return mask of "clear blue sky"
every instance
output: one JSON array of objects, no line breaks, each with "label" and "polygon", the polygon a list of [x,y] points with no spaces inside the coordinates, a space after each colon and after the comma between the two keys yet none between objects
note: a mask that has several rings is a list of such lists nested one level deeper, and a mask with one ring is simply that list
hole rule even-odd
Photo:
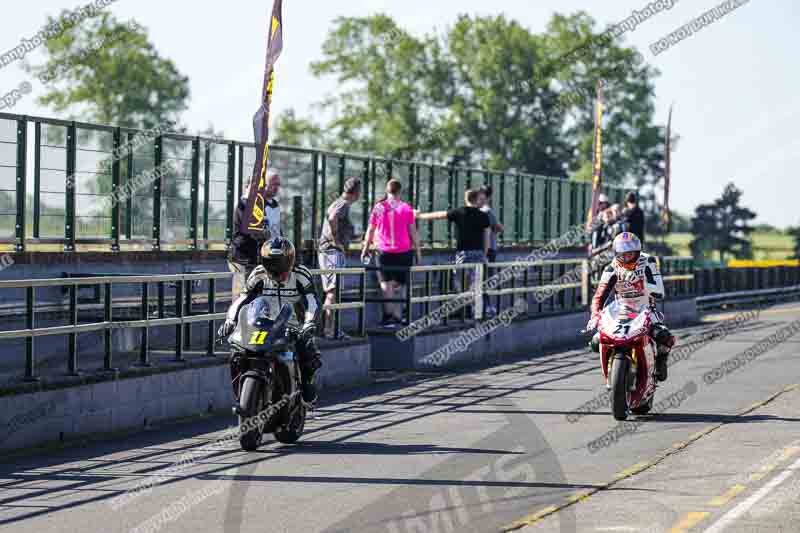
[{"label": "clear blue sky", "polygon": [[[670,102],[675,102],[674,125],[682,139],[674,158],[672,206],[685,213],[718,196],[726,183],[732,179],[744,192],[743,203],[759,213],[758,221],[780,226],[800,224],[797,202],[800,194],[796,165],[800,165],[800,135],[796,128],[800,114],[800,80],[796,56],[800,47],[800,10],[795,0],[753,0],[664,53],[654,57],[648,47],[654,41],[718,4],[716,0],[678,1],[671,10],[660,13],[628,34],[628,42],[636,47],[662,72],[656,83],[657,118],[665,124]],[[265,49],[265,31],[272,0],[236,0],[224,3],[153,0],[120,0],[109,8],[123,20],[133,18],[146,27],[159,52],[175,61],[180,71],[190,77],[192,96],[184,121],[193,129],[201,129],[210,123],[235,140],[252,140],[251,117],[258,104]],[[647,4],[643,1],[531,0],[365,0],[346,2],[284,0],[285,49],[279,61],[274,101],[275,112],[293,106],[300,114],[313,113],[311,105],[335,89],[330,80],[319,81],[309,74],[308,63],[320,57],[321,44],[336,15],[357,16],[383,12],[395,18],[401,25],[417,36],[452,24],[458,13],[507,15],[539,33],[554,12],[570,13],[583,8],[603,24],[616,23]],[[6,5],[0,23],[0,53],[37,32],[48,14],[85,4],[89,0],[33,0]],[[28,79],[16,64],[0,70],[0,95]],[[33,97],[42,92],[34,81],[34,94],[19,103],[12,112],[53,116],[53,112],[35,105]]]}]

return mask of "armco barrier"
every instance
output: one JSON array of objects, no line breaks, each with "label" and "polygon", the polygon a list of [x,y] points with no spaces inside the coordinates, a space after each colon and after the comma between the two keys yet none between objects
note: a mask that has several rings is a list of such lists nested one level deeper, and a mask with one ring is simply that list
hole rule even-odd
[{"label": "armco barrier", "polygon": [[767,289],[731,292],[697,297],[697,304],[699,309],[708,309],[732,305],[742,305],[751,304],[762,305],[766,304],[800,299],[800,285],[771,289]]},{"label": "armco barrier", "polygon": [[[230,372],[227,361],[206,357],[186,365],[175,364],[158,368],[131,370],[120,374],[108,374],[50,382],[46,389],[35,383],[0,389],[0,451],[68,441],[95,434],[140,430],[162,421],[208,413],[229,413],[233,400]],[[324,363],[318,374],[318,382],[322,390],[342,386],[352,386],[369,380],[369,346],[365,341],[324,347]]]},{"label": "armco barrier", "polygon": [[[213,356],[213,321],[224,318],[224,313],[216,313],[214,280],[229,277],[231,273],[204,273],[155,276],[121,276],[48,280],[0,281],[0,289],[23,290],[27,298],[25,329],[0,332],[0,339],[21,338],[25,341],[26,380],[0,387],[0,449],[12,449],[85,436],[89,434],[133,430],[164,420],[230,408],[232,398],[227,358]],[[585,312],[573,312],[563,309],[550,314],[523,317],[479,340],[465,352],[441,367],[446,368],[463,364],[465,357],[475,361],[489,361],[501,355],[524,352],[578,342],[587,317]],[[318,378],[322,387],[349,386],[368,380],[373,356],[371,345],[363,340],[346,343],[321,344],[324,364]],[[163,312],[152,315],[148,304],[149,292],[142,290],[142,316],[115,321],[112,286],[127,284],[146,287],[175,283],[174,315],[168,316]],[[35,289],[64,285],[68,291],[67,325],[42,327],[36,322]],[[40,378],[37,370],[35,339],[55,335],[67,336],[66,376]],[[137,366],[118,370],[109,338],[112,332],[127,329],[140,330],[145,349]],[[77,344],[78,335],[99,331],[105,337],[103,365],[99,372],[80,372]],[[435,342],[444,342],[465,328],[448,328],[418,335],[402,349],[411,350],[412,359],[405,369],[420,369],[419,360]],[[101,286],[103,320],[79,323],[78,286]],[[173,330],[175,349],[170,360],[153,361],[147,349],[150,328],[166,327]],[[207,324],[207,353],[185,358],[185,326],[196,323]],[[205,313],[188,315],[182,287],[191,286],[197,281],[209,282]],[[693,306],[693,299],[668,301],[666,306]],[[530,294],[518,286],[508,296]],[[357,301],[338,309],[361,309]],[[696,309],[687,309],[686,316],[696,318]],[[464,265],[464,267],[481,269],[483,265]],[[588,276],[581,275],[582,283],[588,283]],[[585,302],[585,286],[579,299]],[[567,283],[570,290],[577,290],[573,283]]]}]

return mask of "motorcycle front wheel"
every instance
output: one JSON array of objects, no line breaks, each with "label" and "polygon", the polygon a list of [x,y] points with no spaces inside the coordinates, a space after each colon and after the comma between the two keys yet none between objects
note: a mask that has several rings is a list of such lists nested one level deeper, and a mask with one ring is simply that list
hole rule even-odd
[{"label": "motorcycle front wheel", "polygon": [[628,402],[628,386],[627,382],[628,370],[630,362],[624,354],[615,354],[612,361],[610,376],[611,400],[612,413],[615,419],[621,421],[627,419],[629,409]]},{"label": "motorcycle front wheel", "polygon": [[[262,437],[262,426],[254,425],[255,418],[261,411],[263,400],[262,388],[263,384],[258,380],[252,377],[245,377],[242,386],[240,396],[240,404],[247,416],[240,414],[239,417],[240,437],[239,438],[242,449],[246,451],[255,451],[261,443]],[[241,431],[248,419],[248,425],[253,426],[247,431]]]}]

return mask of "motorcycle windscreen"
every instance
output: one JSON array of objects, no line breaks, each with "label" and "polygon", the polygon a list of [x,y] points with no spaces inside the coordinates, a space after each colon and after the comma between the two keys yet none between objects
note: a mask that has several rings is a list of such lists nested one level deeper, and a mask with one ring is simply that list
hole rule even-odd
[{"label": "motorcycle windscreen", "polygon": [[286,336],[286,326],[291,316],[292,310],[289,305],[283,305],[279,311],[269,304],[269,300],[265,297],[259,297],[240,311],[238,324],[232,339],[235,343],[251,351],[258,352],[270,351],[276,344],[284,341]]},{"label": "motorcycle windscreen", "polygon": [[637,336],[646,323],[648,307],[645,305],[632,305],[615,299],[613,302],[606,307],[603,313],[601,325],[601,329],[605,334],[621,340]]}]

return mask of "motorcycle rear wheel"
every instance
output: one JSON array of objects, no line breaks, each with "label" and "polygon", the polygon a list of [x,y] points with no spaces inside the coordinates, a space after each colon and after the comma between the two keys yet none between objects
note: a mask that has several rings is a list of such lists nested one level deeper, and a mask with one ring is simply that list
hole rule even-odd
[{"label": "motorcycle rear wheel", "polygon": [[628,368],[630,363],[626,356],[619,354],[615,354],[612,360],[610,376],[611,400],[612,414],[616,420],[622,421],[627,419],[629,410],[628,401],[628,386],[627,382]]},{"label": "motorcycle rear wheel", "polygon": [[[262,387],[262,383],[257,379],[250,377],[245,377],[242,385],[240,397],[240,406],[244,409],[248,416],[239,415],[239,427],[242,428],[246,421],[252,417],[256,416],[260,413],[263,400]],[[240,432],[240,444],[243,450],[248,451],[255,451],[261,443],[262,437],[262,427],[259,426],[246,432]],[[255,420],[250,420],[250,425]]]}]

